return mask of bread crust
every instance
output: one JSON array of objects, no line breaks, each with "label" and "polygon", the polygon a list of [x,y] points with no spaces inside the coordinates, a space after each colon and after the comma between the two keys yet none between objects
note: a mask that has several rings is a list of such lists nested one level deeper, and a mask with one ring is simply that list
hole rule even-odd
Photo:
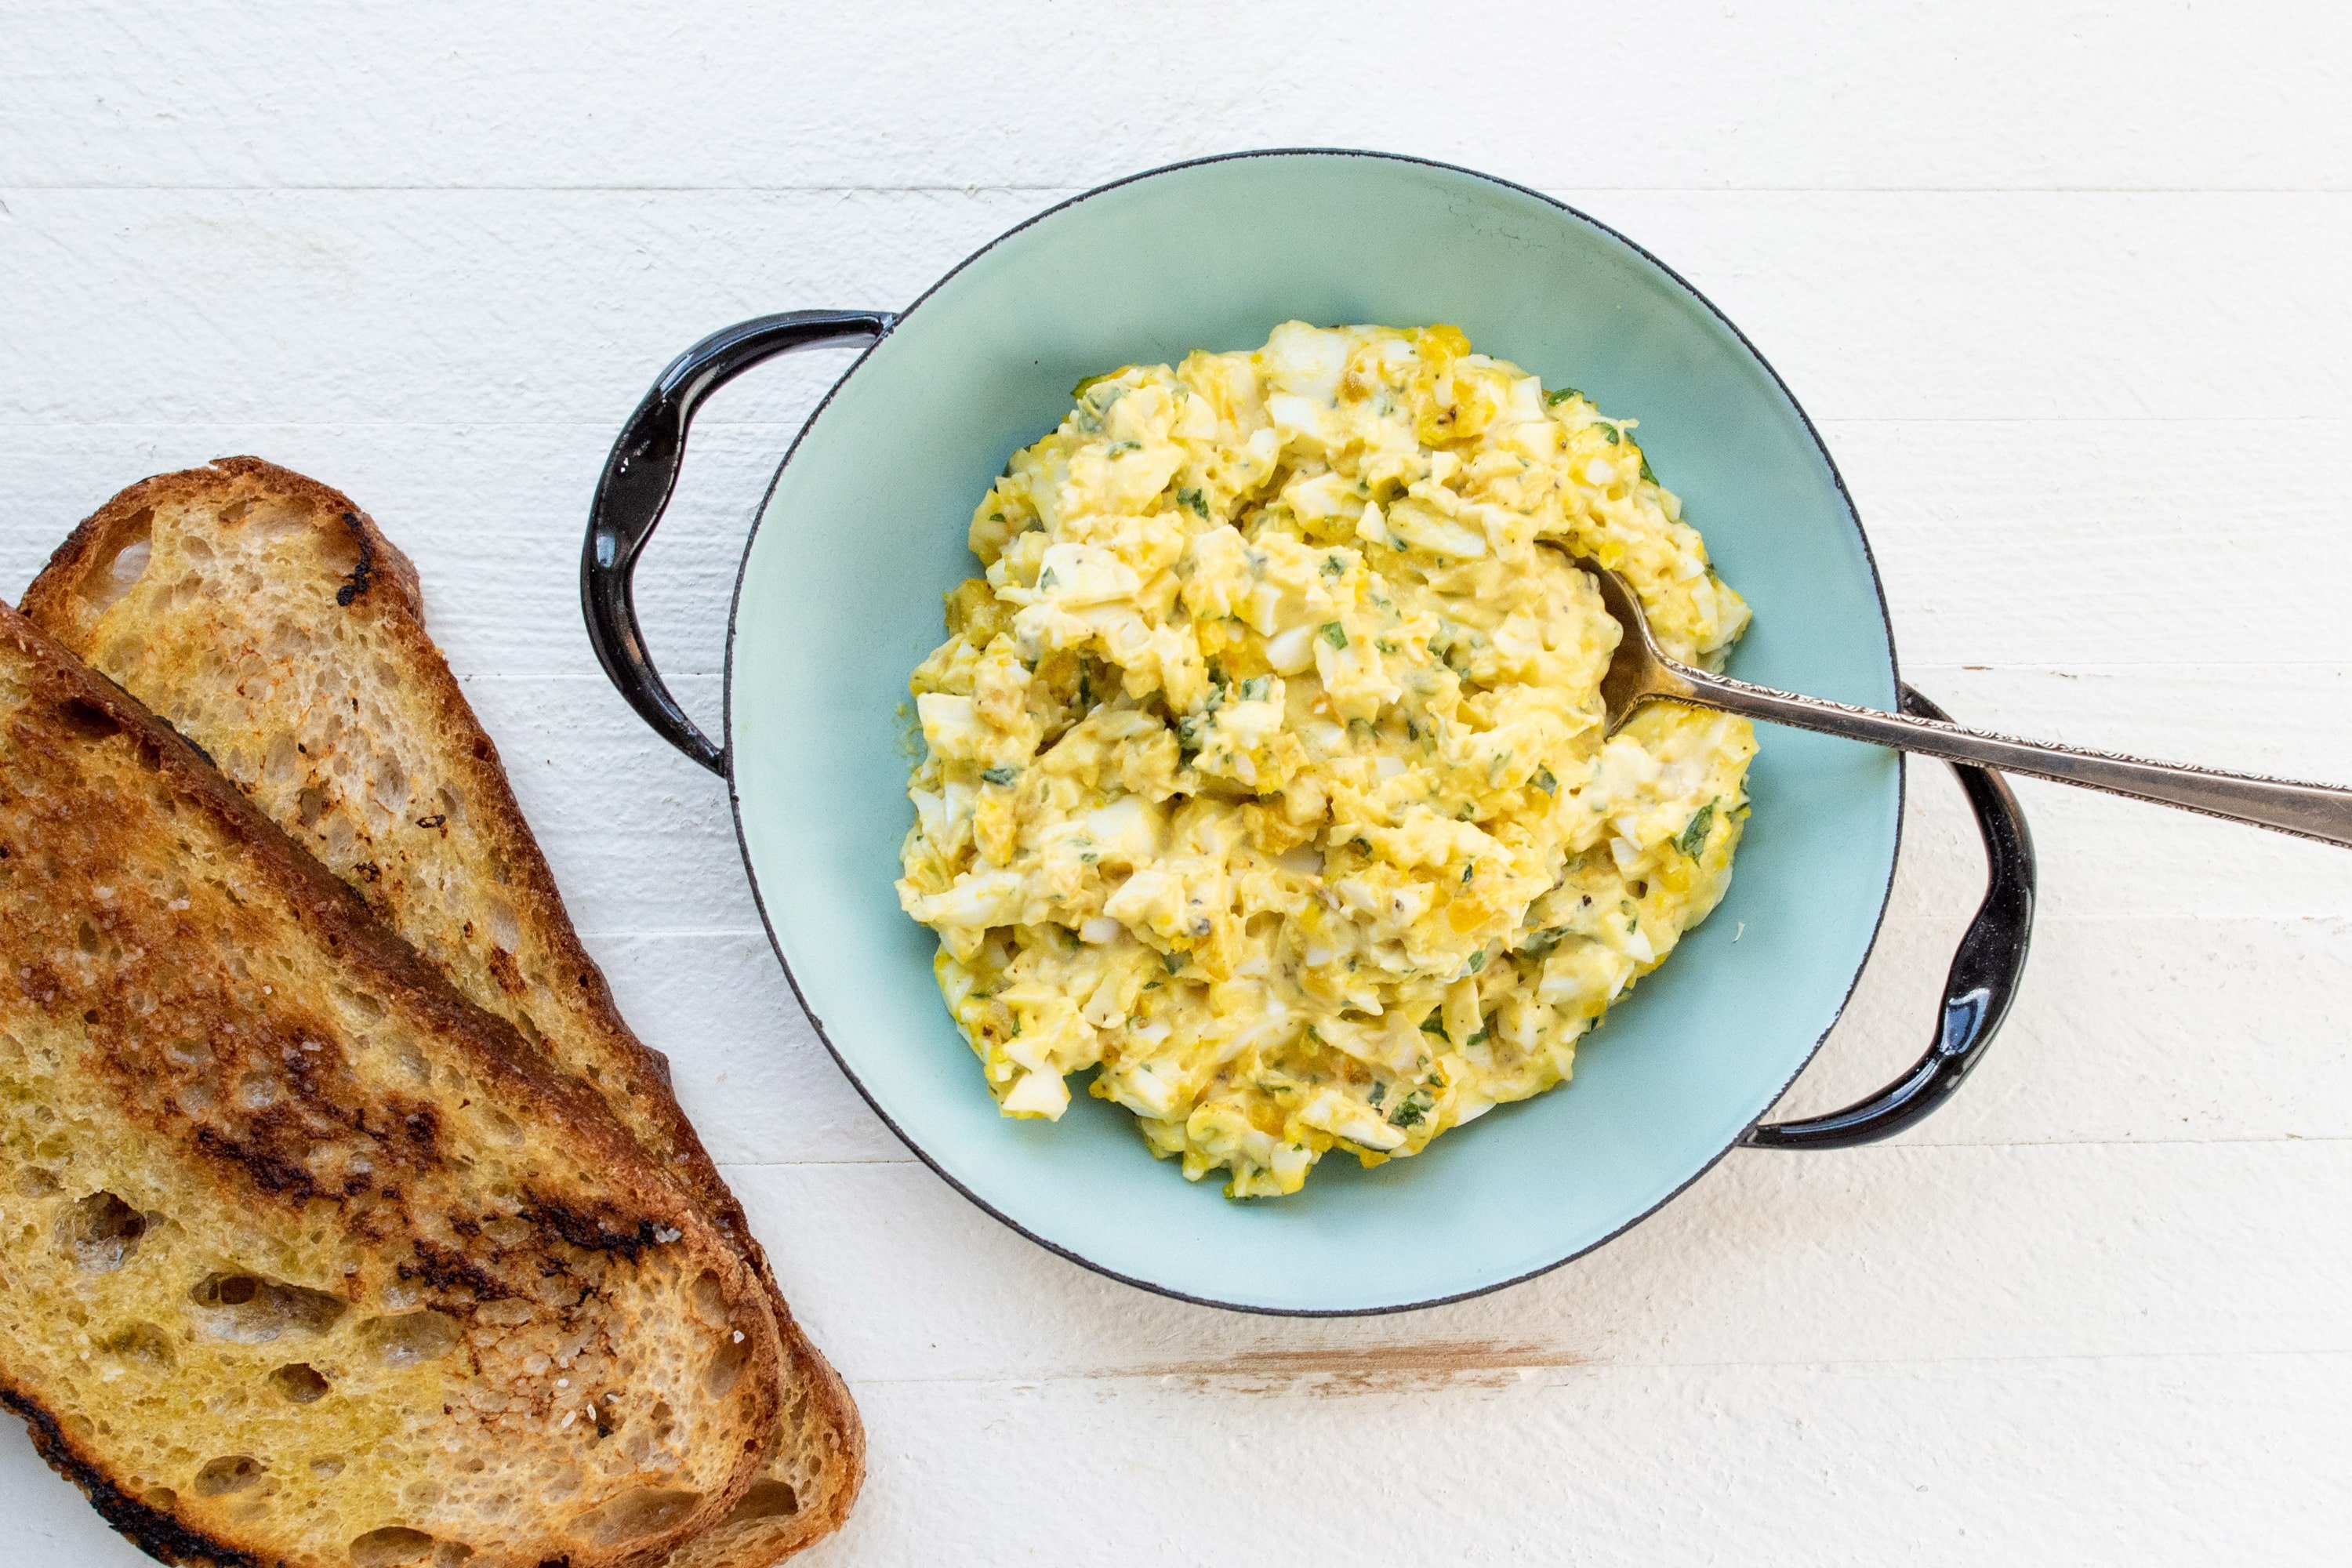
[{"label": "bread crust", "polygon": [[309,513],[313,526],[342,529],[357,552],[352,568],[322,612],[362,615],[399,648],[403,679],[425,693],[443,742],[435,760],[462,777],[473,824],[490,840],[509,875],[503,892],[577,992],[588,1039],[565,1042],[571,1050],[596,1061],[614,1107],[659,1168],[675,1179],[758,1277],[782,1338],[784,1392],[804,1402],[806,1415],[796,1438],[830,1448],[815,1468],[823,1484],[788,1514],[723,1523],[680,1552],[677,1568],[761,1568],[839,1529],[864,1479],[865,1436],[848,1391],[793,1318],[748,1219],[672,1094],[667,1063],[637,1039],[620,1016],[604,977],[581,943],[546,862],[517,804],[497,752],[425,629],[424,599],[415,565],[346,495],[307,477],[254,457],[229,457],[202,468],[161,475],[131,486],[100,507],[63,542],[23,597],[24,613],[73,650],[89,656],[98,621],[93,587],[160,507],[218,507],[266,496]]},{"label": "bread crust", "polygon": [[[177,804],[203,815],[306,932],[499,1089],[529,1103],[583,1151],[624,1206],[641,1216],[634,1234],[614,1233],[589,1215],[558,1214],[553,1222],[576,1245],[628,1253],[663,1240],[663,1228],[712,1265],[731,1317],[750,1324],[747,1370],[760,1373],[749,1430],[762,1432],[775,1417],[775,1375],[783,1353],[759,1277],[657,1170],[592,1089],[553,1068],[505,1021],[472,1005],[375,920],[357,896],[292,841],[176,732],[121,689],[91,671],[16,611],[0,603],[0,644],[29,668],[27,708],[47,710],[43,740],[63,746],[68,731],[109,725],[130,740],[144,767]],[[265,1560],[130,1493],[101,1455],[72,1438],[62,1419],[0,1361],[0,1401],[26,1419],[44,1458],[83,1489],[101,1514],[148,1551],[168,1561],[242,1565]],[[576,1568],[599,1563],[623,1568],[655,1561],[724,1516],[756,1480],[763,1458],[758,1437],[749,1437],[726,1482],[670,1527],[611,1552],[569,1551]],[[250,1170],[261,1194],[276,1188],[268,1170]],[[27,743],[20,723],[15,744]]]},{"label": "bread crust", "polygon": [[37,1453],[57,1471],[78,1487],[103,1520],[148,1554],[168,1563],[202,1565],[205,1568],[265,1568],[265,1560],[186,1526],[180,1520],[120,1488],[106,1469],[85,1459],[67,1439],[58,1419],[35,1397],[0,1374],[0,1405],[25,1420]]}]

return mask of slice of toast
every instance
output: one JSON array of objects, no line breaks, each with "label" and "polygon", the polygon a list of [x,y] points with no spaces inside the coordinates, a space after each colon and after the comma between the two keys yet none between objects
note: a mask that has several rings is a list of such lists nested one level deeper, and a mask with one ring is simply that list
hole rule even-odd
[{"label": "slice of toast", "polygon": [[465,1001],[176,735],[5,605],[0,605],[0,1400],[27,1419],[39,1449],[133,1541],[167,1562],[216,1564],[635,1565],[722,1520],[755,1483],[774,1415],[781,1344],[759,1278],[581,1081],[558,1071],[507,1023]]},{"label": "slice of toast", "polygon": [[425,630],[415,571],[365,514],[337,491],[254,458],[234,458],[136,484],[104,505],[65,542],[24,597],[26,614],[208,752],[222,771],[476,1003],[507,1018],[562,1067],[587,1079],[765,1280],[785,1345],[782,1409],[772,1463],[730,1519],[680,1553],[677,1568],[761,1568],[839,1527],[863,1479],[863,1432],[845,1388],[793,1323],[741,1211],[669,1092],[666,1066],[631,1034],[573,930],[544,860],[516,805],[496,753]]}]

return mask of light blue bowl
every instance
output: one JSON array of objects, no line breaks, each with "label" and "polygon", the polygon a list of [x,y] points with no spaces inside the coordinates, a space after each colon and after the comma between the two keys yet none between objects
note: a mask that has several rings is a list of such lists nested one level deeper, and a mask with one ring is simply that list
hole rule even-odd
[{"label": "light blue bowl", "polygon": [[1895,657],[1870,551],[1830,458],[1785,386],[1735,328],[1672,271],[1621,236],[1543,195],[1460,169],[1370,153],[1255,153],[1175,166],[1106,187],[1046,212],[971,258],[896,321],[835,388],[782,466],[742,564],[729,662],[727,723],[741,845],[772,936],[809,1014],[852,1079],[912,1149],[981,1206],[1049,1247],[1125,1280],[1191,1299],[1264,1311],[1336,1313],[1390,1310],[1476,1293],[1550,1268],[1602,1242],[1664,1203],[1735,1144],[1805,1064],[1846,999],[1875,937],[1896,852],[1904,773],[1895,754],[1780,729],[1766,731],[1750,778],[1754,810],[1724,904],[1582,1047],[1572,1084],[1444,1137],[1421,1156],[1367,1172],[1335,1153],[1297,1197],[1237,1204],[1150,1155],[1126,1111],[1082,1094],[1058,1124],[1002,1119],[933,985],[934,937],[901,913],[892,887],[909,811],[898,714],[911,668],[943,637],[940,595],[977,568],[963,542],[971,508],[1012,452],[1056,425],[1077,379],[1120,364],[1259,345],[1278,321],[1459,324],[1476,346],[1640,421],[1643,446],[1756,615],[1733,668],[1750,679],[1883,710],[1897,703]]}]

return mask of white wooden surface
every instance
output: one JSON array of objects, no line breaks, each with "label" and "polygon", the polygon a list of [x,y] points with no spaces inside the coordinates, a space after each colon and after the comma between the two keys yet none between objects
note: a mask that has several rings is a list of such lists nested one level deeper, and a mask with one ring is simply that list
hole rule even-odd
[{"label": "white wooden surface", "polygon": [[[1294,1323],[1193,1310],[1100,1280],[1002,1230],[914,1163],[845,1084],[798,1015],[756,925],[717,785],[646,733],[601,680],[578,623],[573,565],[585,500],[613,429],[667,357],[709,328],[774,308],[901,304],[977,243],[1070,191],[1172,158],[1262,144],[1362,144],[1456,160],[1556,192],[1666,256],[1751,333],[1820,420],[1873,532],[1909,677],[1969,721],[2218,763],[2352,781],[2352,26],[2327,5],[1399,6],[1370,4],[384,6],[13,0],[0,53],[0,593],[16,594],[66,529],[123,482],[225,452],[257,451],[350,489],[419,562],[440,638],[501,746],[589,942],[754,1213],[796,1308],[855,1387],[873,1439],[866,1499],[814,1563],[2132,1562],[2341,1562],[2352,1512],[2351,859],[2297,841],[2022,783],[2042,854],[2042,917],[2026,990],[1993,1056],[1950,1108],[1899,1142],[1836,1155],[1734,1154],[1655,1219],[1589,1259],[1475,1303],[1384,1320]],[[765,371],[713,405],[682,496],[642,575],[650,637],[706,713],[742,522],[838,356]],[[1851,1013],[1788,1107],[1824,1109],[1916,1056],[1980,868],[1955,788],[1920,768],[1890,924]],[[135,1562],[12,1431],[0,1436],[0,1562]]]}]

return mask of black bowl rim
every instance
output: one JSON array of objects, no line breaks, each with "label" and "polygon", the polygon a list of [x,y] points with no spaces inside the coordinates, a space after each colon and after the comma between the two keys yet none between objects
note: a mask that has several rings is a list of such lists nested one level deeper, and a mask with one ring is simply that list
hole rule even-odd
[{"label": "black bowl rim", "polygon": [[[745,540],[730,607],[722,688],[722,744],[732,758],[732,696],[736,632],[749,559],[785,469],[831,402],[889,334],[957,276],[1011,237],[1071,207],[1133,184],[1211,164],[1265,158],[1363,158],[1420,166],[1475,179],[1538,200],[1622,245],[1659,271],[1723,325],[1764,370],[1789,403],[1825,467],[1860,545],[1878,606],[1895,689],[1901,690],[1900,665],[1882,576],[1845,479],[1811,417],[1778,371],[1730,318],[1670,265],[1614,227],[1544,192],[1468,167],[1408,154],[1347,148],[1275,147],[1210,155],[1166,163],[1096,186],[1042,209],[974,250],[924,290],[843,371],[803,423],[770,480]],[[1834,1015],[1759,1114],[1658,1202],[1606,1234],[1549,1262],[1511,1277],[1438,1297],[1365,1307],[1292,1308],[1227,1300],[1194,1294],[1118,1271],[1029,1229],[992,1205],[947,1170],[896,1121],[846,1061],[804,994],[767,910],[743,826],[742,803],[730,765],[726,783],[738,844],[761,922],[798,1005],[844,1075],[881,1121],[920,1162],[976,1207],[1034,1244],[1089,1271],[1154,1294],[1196,1305],[1262,1316],[1313,1319],[1372,1317],[1431,1309],[1476,1298],[1537,1279],[1604,1247],[1658,1213],[1744,1142],[1814,1058],[1844,1014],[1884,930],[1901,849],[1908,773],[1903,752],[1896,753],[1896,830],[1887,877],[1869,941]]]}]

